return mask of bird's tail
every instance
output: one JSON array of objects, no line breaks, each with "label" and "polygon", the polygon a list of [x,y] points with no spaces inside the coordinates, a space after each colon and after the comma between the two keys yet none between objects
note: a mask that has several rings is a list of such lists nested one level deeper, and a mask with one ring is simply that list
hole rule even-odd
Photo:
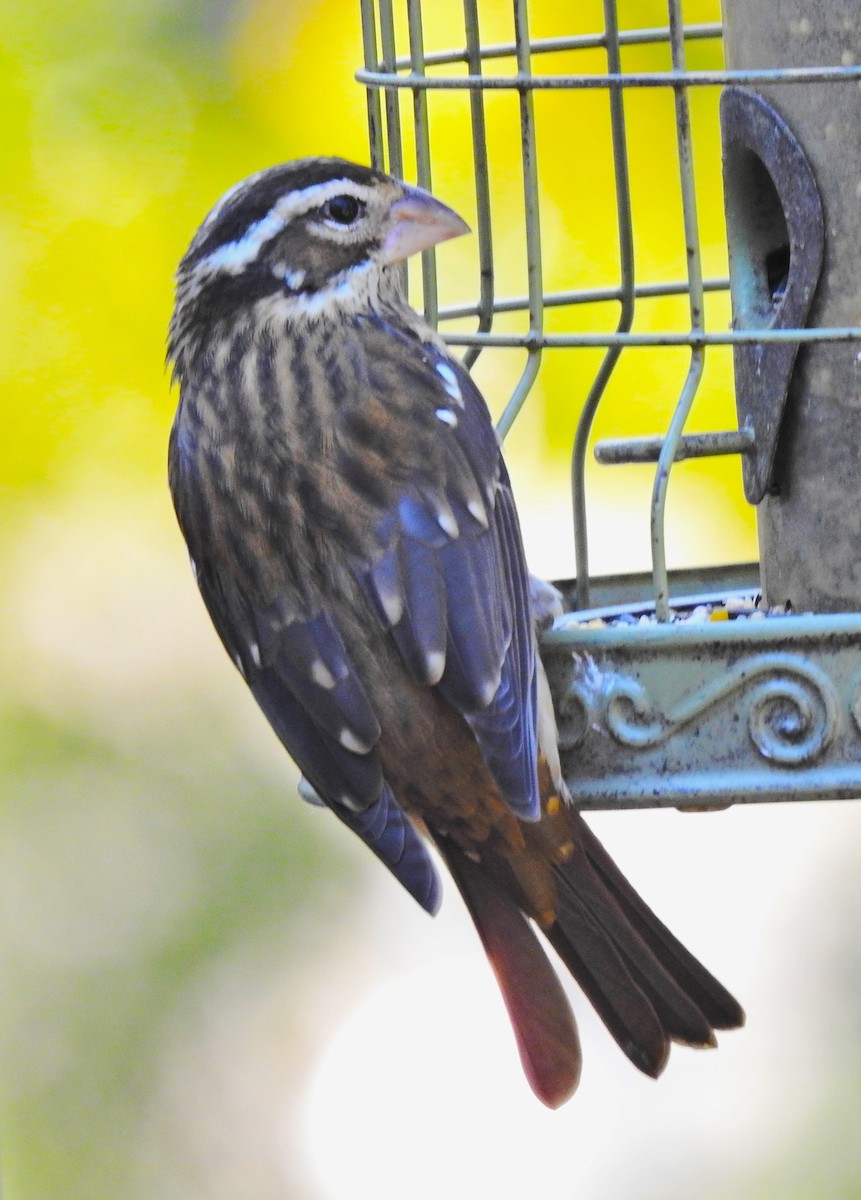
[{"label": "bird's tail", "polygon": [[671,1040],[695,1047],[715,1046],[714,1030],[736,1028],[744,1023],[744,1012],[736,1000],[670,932],[627,881],[594,834],[577,813],[568,813],[576,850],[568,862],[554,869],[559,901],[556,920],[546,935],[619,1045],[635,1065],[648,1074],[657,1076],[665,1065]]},{"label": "bird's tail", "polygon": [[[555,921],[544,932],[623,1051],[639,1069],[656,1078],[666,1064],[671,1040],[701,1048],[715,1045],[714,1030],[742,1026],[745,1015],[735,999],[668,930],[633,889],[580,816],[569,809],[568,817],[575,850],[569,860],[552,868],[558,899]],[[578,1085],[581,1060],[578,1037],[568,1001],[536,935],[505,882],[451,844],[440,846],[464,897],[496,975],[511,1019],[527,1078],[538,1097],[552,1108],[564,1102]]]},{"label": "bird's tail", "polygon": [[471,915],[499,985],[514,1032],[524,1071],[536,1096],[550,1108],[559,1107],[576,1089],[580,1077],[581,1057],[578,1033],[568,1000],[530,922],[507,890],[500,886],[482,866],[466,856],[454,843],[439,840],[438,844]]}]

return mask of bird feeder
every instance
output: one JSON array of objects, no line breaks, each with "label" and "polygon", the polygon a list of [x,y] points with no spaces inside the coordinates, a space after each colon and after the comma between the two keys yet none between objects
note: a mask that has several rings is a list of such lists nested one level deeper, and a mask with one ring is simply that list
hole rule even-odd
[{"label": "bird feeder", "polygon": [[[367,89],[371,151],[375,164],[432,188],[435,99],[443,92],[463,100],[473,163],[478,251],[474,295],[462,303],[440,307],[433,253],[423,256],[422,283],[425,312],[469,363],[492,348],[519,348],[525,360],[499,424],[504,436],[530,398],[546,350],[600,357],[575,413],[571,472],[576,579],[560,583],[567,611],[543,635],[542,650],[559,718],[564,773],[576,805],[584,809],[661,806],[706,808],[753,801],[861,796],[861,267],[858,262],[861,162],[861,51],[856,0],[764,2],[723,0],[723,23],[684,25],[680,0],[668,0],[665,27],[621,27],[615,0],[603,0],[603,20],[583,29],[593,5],[572,16],[572,30],[553,37],[531,37],[527,0],[514,0],[511,41],[491,44],[481,39],[479,0],[463,0],[455,48],[425,50],[421,3],[407,0],[405,15],[388,0],[362,0],[365,65],[357,76]],[[602,97],[613,166],[617,276],[561,291],[544,288],[539,97],[547,92],[570,106],[568,145],[578,155],[578,105],[586,95]],[[683,458],[739,456],[745,497],[756,510],[760,562],[686,570],[668,569],[664,516],[675,467]],[[672,101],[675,131],[674,179],[685,270],[680,280],[649,277],[632,185],[628,101],[640,89],[657,89]],[[612,472],[655,463],[649,516],[651,571],[599,577],[590,568],[588,455]],[[688,355],[686,373],[664,429],[642,437],[595,438],[595,422],[626,357],[657,347],[681,347]],[[501,92],[516,105],[524,227],[525,295],[500,294],[497,284],[487,106]],[[729,273],[711,276],[703,268],[694,149],[705,97],[712,97],[709,119],[719,120],[722,169]],[[732,353],[736,426],[689,433],[687,424],[710,355]],[[683,306],[685,321],[661,329],[637,320],[644,305],[667,296]],[[602,304],[604,328],[584,330],[578,314]],[[510,314],[519,314],[522,328],[510,333]]]}]

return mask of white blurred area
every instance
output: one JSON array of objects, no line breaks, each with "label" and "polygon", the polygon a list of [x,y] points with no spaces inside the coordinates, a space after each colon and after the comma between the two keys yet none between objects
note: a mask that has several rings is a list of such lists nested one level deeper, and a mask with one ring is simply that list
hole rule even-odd
[{"label": "white blurred area", "polygon": [[[748,1013],[747,1029],[722,1035],[716,1051],[674,1049],[662,1080],[653,1083],[630,1067],[572,986],[583,1038],[584,1072],[578,1095],[558,1112],[547,1112],[532,1096],[522,1076],[501,1000],[455,888],[447,882],[442,913],[431,921],[333,818],[301,806],[287,762],[207,626],[164,497],[132,490],[95,509],[85,497],[69,507],[62,525],[40,516],[10,556],[17,585],[7,595],[4,670],[27,674],[21,685],[32,707],[50,715],[78,706],[120,747],[155,744],[180,722],[196,728],[201,703],[219,719],[183,768],[187,780],[233,758],[256,763],[262,780],[283,793],[284,816],[339,852],[294,929],[273,927],[214,955],[164,1013],[137,1124],[142,1195],[235,1200],[402,1200],[543,1197],[710,1200],[757,1193],[753,1184],[807,1142],[830,1104],[845,1114],[834,1079],[856,1026],[858,963],[838,966],[854,940],[861,808],[854,804],[759,806],[717,814],[623,813],[589,818],[633,882],[671,927],[741,999]],[[70,791],[62,824],[7,837],[0,895],[6,926],[21,935],[5,947],[11,963],[125,963],[183,921],[210,880],[193,833],[152,813],[153,797],[145,795],[113,816],[106,782],[101,806],[82,785]],[[246,798],[240,785],[219,802],[218,825],[243,829]],[[59,876],[44,877],[44,837],[76,847]],[[356,863],[349,882],[338,879],[337,862]]]},{"label": "white blurred area", "polygon": [[[664,1075],[657,1083],[635,1072],[573,988],[583,1038],[584,1074],[578,1093],[561,1111],[548,1112],[533,1098],[522,1077],[504,1011],[477,940],[451,886],[441,916],[433,923],[416,919],[380,887],[369,913],[368,929],[382,976],[355,995],[316,1063],[304,1108],[301,1134],[289,1130],[290,1154],[301,1137],[318,1193],[330,1200],[376,1200],[538,1196],[592,1199],[753,1195],[750,1184],[809,1135],[832,1079],[835,1027],[822,1019],[835,1006],[822,950],[823,930],[835,920],[827,880],[850,868],[861,829],[861,814],[855,805],[803,805],[696,816],[653,812],[592,819],[649,902],[745,1002],[749,1023],[744,1030],[719,1035],[719,1049],[700,1053],[675,1046]],[[854,1021],[851,1009],[835,1022],[838,1028]]]}]

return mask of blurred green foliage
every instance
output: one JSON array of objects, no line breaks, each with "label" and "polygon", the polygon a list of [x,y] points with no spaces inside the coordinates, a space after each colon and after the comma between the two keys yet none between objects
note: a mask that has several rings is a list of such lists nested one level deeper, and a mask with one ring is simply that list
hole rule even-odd
[{"label": "blurred green foliage", "polygon": [[166,438],[174,402],[163,365],[174,266],[207,207],[237,178],[270,162],[322,148],[361,158],[365,144],[363,98],[350,79],[360,42],[357,6],[347,3],[272,5],[85,0],[77,5],[12,2],[4,7],[0,40],[3,187],[0,205],[0,361],[3,436],[0,440],[3,648],[0,652],[0,903],[2,934],[0,1061],[4,1195],[29,1199],[212,1195],[207,1174],[184,1162],[187,1139],[171,1133],[168,1048],[188,1013],[205,1013],[216,975],[237,971],[264,990],[272,981],[268,953],[295,965],[319,920],[342,907],[356,858],[293,798],[295,772],[262,729],[206,625],[172,521],[164,480]]}]

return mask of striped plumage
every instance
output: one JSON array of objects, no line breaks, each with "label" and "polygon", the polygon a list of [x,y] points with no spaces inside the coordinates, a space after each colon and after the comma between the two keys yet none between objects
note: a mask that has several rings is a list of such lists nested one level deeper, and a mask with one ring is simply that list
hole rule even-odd
[{"label": "striped plumage", "polygon": [[310,159],[263,171],[229,192],[201,226],[180,266],[169,347],[182,393],[169,449],[171,490],[202,593],[218,633],[268,719],[320,799],[371,848],[428,911],[439,905],[439,884],[425,838],[436,844],[464,896],[501,985],[529,1080],[542,1101],[558,1105],[575,1089],[581,1057],[569,1004],[529,921],[537,923],[580,983],[623,1050],[640,1069],[657,1076],[673,1040],[704,1046],[714,1044],[713,1030],[742,1024],[738,1004],[652,915],[566,800],[534,637],[527,577],[513,497],[487,409],[468,374],[400,294],[398,264],[410,254],[465,231],[462,220],[431,197],[370,169],[333,159]]}]

